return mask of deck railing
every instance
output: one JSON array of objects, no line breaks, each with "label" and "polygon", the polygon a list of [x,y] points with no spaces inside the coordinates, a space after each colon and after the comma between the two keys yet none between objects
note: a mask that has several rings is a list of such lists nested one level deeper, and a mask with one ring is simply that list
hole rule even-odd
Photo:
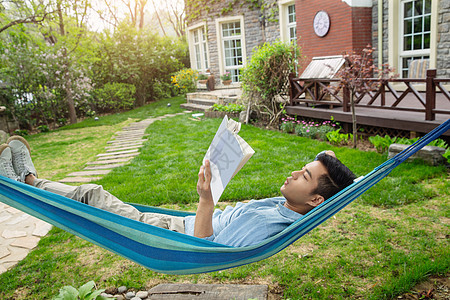
[{"label": "deck railing", "polygon": [[[425,113],[425,120],[435,120],[436,113],[443,114],[450,114],[450,94],[443,84],[450,83],[450,79],[444,79],[436,78],[436,69],[428,69],[426,79],[409,79],[411,78],[382,80],[376,90],[356,94],[355,103],[355,107],[366,107],[380,109],[421,112]],[[346,86],[339,88],[339,79],[309,79],[295,78],[291,74],[289,78],[290,105],[294,106],[300,103],[306,103],[306,105],[317,105],[324,104],[332,106],[342,106],[344,112],[350,111],[350,90]],[[371,82],[379,80],[377,79],[366,79],[367,85]],[[442,107],[436,108],[437,96]],[[402,83],[404,88],[400,89],[397,87]],[[336,88],[329,88],[333,86]]]}]

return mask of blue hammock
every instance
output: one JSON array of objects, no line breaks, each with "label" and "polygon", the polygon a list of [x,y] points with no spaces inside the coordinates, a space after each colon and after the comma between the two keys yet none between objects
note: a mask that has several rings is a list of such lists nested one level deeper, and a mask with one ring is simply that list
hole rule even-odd
[{"label": "blue hammock", "polygon": [[[54,225],[155,271],[170,274],[191,274],[209,272],[235,267],[265,259],[277,253],[332,216],[390,173],[394,168],[431,141],[438,137],[450,128],[450,118],[414,144],[376,168],[359,181],[354,183],[311,211],[303,217],[278,234],[258,244],[245,247],[232,247],[160,228],[126,218],[19,182],[0,176],[0,201]],[[154,212],[182,216],[190,215],[190,213],[140,205],[133,205],[143,212]]]}]

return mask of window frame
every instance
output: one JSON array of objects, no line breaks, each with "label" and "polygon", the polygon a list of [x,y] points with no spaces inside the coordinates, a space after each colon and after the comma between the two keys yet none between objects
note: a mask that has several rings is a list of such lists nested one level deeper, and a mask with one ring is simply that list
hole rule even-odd
[{"label": "window frame", "polygon": [[[404,59],[411,58],[411,60],[418,59],[426,58],[430,59],[431,49],[431,41],[430,42],[430,47],[425,49],[409,50],[404,50],[405,26],[404,28],[405,13],[404,8],[406,3],[410,2],[413,3],[416,1],[422,1],[423,3],[427,0],[401,0],[399,4],[399,36],[398,65],[398,72],[401,78],[405,78],[404,72],[408,73],[409,66],[404,67],[403,63]],[[430,15],[430,31],[424,31],[423,25],[421,33],[422,37],[422,44],[424,39],[423,35],[429,32],[431,40],[431,22],[432,8],[429,14],[421,14],[420,17],[423,18]],[[414,17],[411,17],[414,23]],[[414,35],[411,36],[414,38]],[[432,2],[432,0],[429,1]]]},{"label": "window frame", "polygon": [[293,26],[292,24],[294,23],[289,23],[289,6],[294,5],[295,8],[295,0],[279,0],[278,3],[280,15],[279,14],[280,36],[281,40],[286,43],[292,43],[293,39],[290,38],[290,28],[294,27],[296,32],[295,44],[296,42],[297,44],[297,20]]},{"label": "window frame", "polygon": [[[244,16],[232,16],[228,17],[216,19],[216,29],[217,39],[219,58],[219,69],[220,73],[219,76],[230,70],[241,70],[246,64],[247,55],[246,52],[245,33],[245,29]],[[227,67],[225,61],[226,57],[225,52],[225,41],[232,40],[236,40],[236,36],[227,37],[223,37],[222,24],[239,22],[240,26],[240,33],[239,38],[241,42],[241,47],[242,65],[238,66],[231,67]],[[240,82],[240,75],[237,82],[233,77],[233,83]]]},{"label": "window frame", "polygon": [[[187,29],[189,45],[190,59],[192,68],[202,73],[207,73],[208,70],[210,70],[210,60],[207,29],[205,21],[190,27]],[[201,68],[198,68],[198,59],[196,47],[197,45],[199,46],[200,64]],[[197,43],[195,40],[195,32],[198,32],[199,39]],[[202,34],[203,36],[203,41],[202,38]]]}]

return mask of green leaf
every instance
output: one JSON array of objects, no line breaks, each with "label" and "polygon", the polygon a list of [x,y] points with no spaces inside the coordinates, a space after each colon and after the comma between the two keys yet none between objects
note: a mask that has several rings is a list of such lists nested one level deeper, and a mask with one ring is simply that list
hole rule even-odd
[{"label": "green leaf", "polygon": [[77,300],[78,298],[79,293],[78,290],[71,286],[64,286],[64,287],[60,289],[60,291],[59,295],[53,298],[55,300]]},{"label": "green leaf", "polygon": [[79,288],[79,295],[81,299],[85,299],[86,296],[91,293],[92,289],[95,287],[95,283],[94,281],[90,281],[88,282]]}]

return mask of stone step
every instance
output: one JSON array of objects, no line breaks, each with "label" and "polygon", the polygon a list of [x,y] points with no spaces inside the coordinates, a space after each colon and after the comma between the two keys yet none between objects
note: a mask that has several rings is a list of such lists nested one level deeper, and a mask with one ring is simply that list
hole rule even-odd
[{"label": "stone step", "polygon": [[83,171],[73,172],[67,175],[68,176],[86,176],[101,175],[105,175],[111,172],[111,170],[94,170],[90,171]]},{"label": "stone step", "polygon": [[112,137],[115,138],[141,138],[145,136],[148,136],[148,134],[137,134],[129,133],[131,134],[124,133],[126,134],[117,134]]},{"label": "stone step", "polygon": [[219,102],[215,100],[211,100],[199,99],[193,98],[195,99],[188,99],[187,102],[189,104],[195,104],[207,106],[211,106]]},{"label": "stone step", "polygon": [[69,177],[59,180],[59,182],[64,183],[86,183],[98,180],[102,178],[103,177]]},{"label": "stone step", "polygon": [[118,158],[122,158],[138,156],[139,154],[139,152],[136,152],[132,153],[125,154],[110,156],[98,157],[97,160],[105,160]]},{"label": "stone step", "polygon": [[216,101],[218,100],[218,96],[214,94],[208,93],[197,93],[193,92],[195,93],[189,93],[186,95],[186,99],[188,100],[193,99],[199,99]]},{"label": "stone step", "polygon": [[114,140],[114,141],[119,142],[129,141],[130,142],[140,141],[143,140],[142,138],[138,137],[128,137],[130,138],[123,137],[119,137]]},{"label": "stone step", "polygon": [[138,149],[134,149],[132,150],[128,150],[112,152],[112,151],[108,153],[106,153],[98,154],[97,157],[108,156],[110,156],[124,154],[138,152]]},{"label": "stone step", "polygon": [[207,106],[195,104],[184,103],[179,106],[185,109],[189,109],[193,111],[199,111],[203,112],[209,109],[210,109],[211,106]]},{"label": "stone step", "polygon": [[124,147],[139,146],[143,146],[143,141],[136,141],[138,142],[127,143],[129,142],[117,144],[113,144],[110,146],[105,147],[105,149],[111,149]]},{"label": "stone step", "polygon": [[125,163],[114,163],[116,164],[99,165],[93,165],[87,166],[83,169],[86,170],[95,170],[110,169],[123,166],[127,164]]},{"label": "stone step", "polygon": [[112,152],[124,150],[129,150],[134,149],[138,150],[140,148],[144,146],[142,145],[132,145],[128,146],[126,145],[122,145],[119,147],[112,147],[108,149],[106,149],[106,152]]},{"label": "stone step", "polygon": [[127,162],[133,158],[131,157],[129,158],[123,158],[107,160],[100,161],[88,162],[87,165],[103,165],[119,163],[123,162]]},{"label": "stone step", "polygon": [[127,140],[121,141],[109,141],[106,143],[112,145],[110,146],[117,145],[124,145],[132,143],[136,143],[148,141],[148,139],[134,139],[136,140],[128,141]]}]

